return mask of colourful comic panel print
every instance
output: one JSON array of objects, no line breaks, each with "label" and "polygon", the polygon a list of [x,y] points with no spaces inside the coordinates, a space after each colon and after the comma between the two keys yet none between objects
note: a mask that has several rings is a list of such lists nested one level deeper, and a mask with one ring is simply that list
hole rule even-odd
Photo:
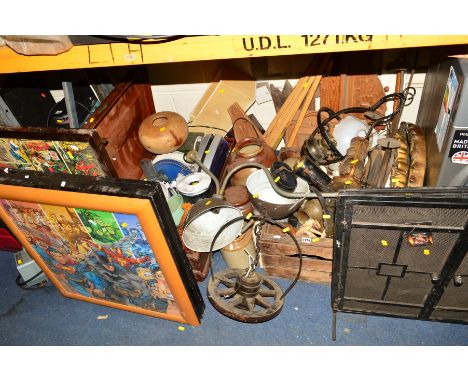
[{"label": "colourful comic panel print", "polygon": [[22,170],[36,170],[30,159],[20,139],[0,138],[0,168],[10,168]]},{"label": "colourful comic panel print", "polygon": [[56,141],[55,144],[60,152],[62,157],[70,170],[72,174],[95,176],[106,176],[106,174],[99,162],[96,153],[89,143],[85,142],[64,142]]},{"label": "colourful comic panel print", "polygon": [[0,199],[0,206],[12,220],[28,241],[67,291],[85,296],[169,314],[181,315],[177,306],[137,217],[133,215],[121,214],[92,210],[78,209],[56,206]]},{"label": "colourful comic panel print", "polygon": [[64,173],[80,175],[99,176],[108,176],[102,167],[94,150],[88,142],[70,142],[39,140],[0,138],[0,168],[10,168],[22,170],[30,170],[51,173]]}]

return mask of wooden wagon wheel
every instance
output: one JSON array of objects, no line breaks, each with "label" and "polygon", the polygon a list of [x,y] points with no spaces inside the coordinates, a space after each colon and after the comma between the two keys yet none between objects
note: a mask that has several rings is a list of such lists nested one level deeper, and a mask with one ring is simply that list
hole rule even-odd
[{"label": "wooden wagon wheel", "polygon": [[279,314],[283,306],[282,291],[278,285],[269,277],[258,273],[254,271],[248,272],[244,270],[238,270],[226,269],[215,274],[213,278],[210,278],[207,289],[208,299],[217,310],[224,315],[232,319],[243,322],[252,323],[258,323],[270,320]]}]

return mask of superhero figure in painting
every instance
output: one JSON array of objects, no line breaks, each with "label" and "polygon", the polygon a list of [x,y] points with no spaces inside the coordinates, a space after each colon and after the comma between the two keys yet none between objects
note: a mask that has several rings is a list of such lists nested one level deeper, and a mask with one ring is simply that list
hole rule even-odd
[{"label": "superhero figure in painting", "polygon": [[[101,288],[99,293],[109,300],[148,309],[153,309],[158,311],[165,312],[167,308],[168,302],[158,297],[153,296],[146,282],[133,271],[128,269],[136,265],[131,262],[125,261],[126,268],[122,265],[123,257],[117,253],[116,248],[98,245],[93,243],[90,254],[87,258],[87,264],[90,270],[86,276],[89,284],[94,288]],[[145,260],[136,260],[139,267],[144,265],[143,261],[148,262],[149,258]]]}]

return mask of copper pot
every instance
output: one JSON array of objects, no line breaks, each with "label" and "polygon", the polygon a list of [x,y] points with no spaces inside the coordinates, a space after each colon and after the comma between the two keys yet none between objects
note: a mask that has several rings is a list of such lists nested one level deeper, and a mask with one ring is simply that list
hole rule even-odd
[{"label": "copper pot", "polygon": [[[252,137],[243,139],[236,143],[229,156],[227,162],[227,171],[229,171],[238,165],[244,163],[259,163],[269,168],[277,159],[274,149],[268,145],[261,139]],[[237,171],[232,177],[230,183],[232,185],[246,185],[246,181],[247,177],[258,169],[256,168],[247,168]]]}]

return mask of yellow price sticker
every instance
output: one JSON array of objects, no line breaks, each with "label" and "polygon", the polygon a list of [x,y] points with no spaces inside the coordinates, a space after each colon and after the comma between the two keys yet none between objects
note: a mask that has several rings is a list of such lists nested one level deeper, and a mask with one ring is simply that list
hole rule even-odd
[{"label": "yellow price sticker", "polygon": [[351,164],[355,164],[359,162],[359,159],[355,159],[351,161]]},{"label": "yellow price sticker", "polygon": [[257,198],[259,198],[259,194],[254,194],[252,197],[256,199]]},{"label": "yellow price sticker", "polygon": [[430,250],[428,249],[424,249],[423,252],[424,255],[429,255],[430,254]]},{"label": "yellow price sticker", "polygon": [[280,176],[279,176],[275,178],[274,182],[276,183],[280,180]]},{"label": "yellow price sticker", "polygon": [[313,238],[312,241],[313,242],[315,243],[320,241],[320,238],[316,237],[318,238]]},{"label": "yellow price sticker", "polygon": [[91,117],[89,121],[91,123],[93,123],[95,119],[94,117]]},{"label": "yellow price sticker", "polygon": [[250,212],[247,216],[246,216],[247,221],[248,220],[254,215]]},{"label": "yellow price sticker", "polygon": [[399,181],[399,179],[397,178],[392,178],[391,181],[393,183],[398,183]]},{"label": "yellow price sticker", "polygon": [[124,222],[120,225],[125,228],[126,226],[127,228],[127,223]]},{"label": "yellow price sticker", "polygon": [[327,220],[331,218],[331,216],[327,214],[325,214],[322,216],[324,217],[322,218]]},{"label": "yellow price sticker", "polygon": [[300,163],[299,161],[296,165],[296,168],[300,168],[304,166],[304,162],[302,160]]},{"label": "yellow price sticker", "polygon": [[162,132],[166,130],[166,127],[161,127],[160,130]]},{"label": "yellow price sticker", "polygon": [[285,227],[282,231],[285,233],[289,232],[290,230],[290,228],[289,227]]},{"label": "yellow price sticker", "polygon": [[352,181],[351,180],[347,180],[343,183],[347,185],[353,184],[352,183]]},{"label": "yellow price sticker", "polygon": [[210,150],[204,150],[206,151],[203,153],[208,154],[210,153]]},{"label": "yellow price sticker", "polygon": [[213,201],[209,200],[204,204],[207,206],[211,204],[212,202]]},{"label": "yellow price sticker", "polygon": [[388,246],[388,242],[385,240],[381,240],[382,247],[383,246],[385,247]]}]

